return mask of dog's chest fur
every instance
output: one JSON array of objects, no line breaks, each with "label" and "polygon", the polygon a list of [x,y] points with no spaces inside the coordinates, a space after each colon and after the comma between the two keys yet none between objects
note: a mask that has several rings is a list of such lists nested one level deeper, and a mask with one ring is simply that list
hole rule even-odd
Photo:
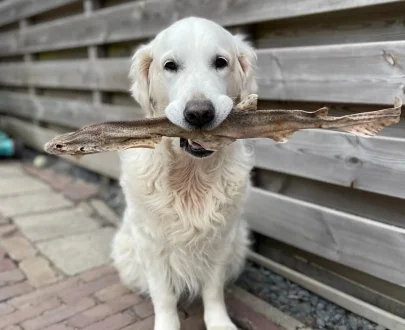
[{"label": "dog's chest fur", "polygon": [[227,237],[235,234],[242,203],[249,183],[249,175],[251,168],[250,158],[242,143],[233,145],[213,157],[202,160],[195,159],[171,149],[171,144],[167,142],[156,150],[131,150],[122,154],[122,174],[121,183],[127,200],[127,212],[133,213],[131,227],[137,242],[144,240],[148,249],[154,249],[159,258],[165,259],[173,277],[182,277],[182,281],[190,288],[197,285],[187,285],[191,281],[198,281],[199,272],[209,272],[210,267],[218,262],[221,255],[218,251],[224,248]]}]

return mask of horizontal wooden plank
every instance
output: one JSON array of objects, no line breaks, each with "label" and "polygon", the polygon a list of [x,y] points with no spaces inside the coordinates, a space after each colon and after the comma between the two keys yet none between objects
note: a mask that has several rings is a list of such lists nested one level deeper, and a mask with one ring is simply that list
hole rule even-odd
[{"label": "horizontal wooden plank", "polygon": [[95,105],[87,102],[63,99],[61,98],[47,97],[14,92],[0,91],[0,112],[6,113],[11,115],[49,122],[73,128],[78,128],[90,124],[105,121],[139,119],[144,117],[140,107],[134,103],[134,107],[102,104]]},{"label": "horizontal wooden plank", "polygon": [[331,131],[308,130],[295,133],[290,141],[284,144],[277,144],[269,139],[258,139],[254,140],[256,155],[256,166],[262,168],[353,188],[405,199],[405,140],[385,137],[361,138],[347,134]]},{"label": "horizontal wooden plank", "polygon": [[91,89],[129,92],[129,81],[128,76],[130,65],[130,58],[116,58],[90,61],[86,60],[43,61],[30,63],[12,63],[0,64],[0,84],[4,85],[19,86],[31,86],[57,88],[84,89],[86,90]]},{"label": "horizontal wooden plank", "polygon": [[0,36],[0,56],[7,56],[29,52],[37,52],[41,51],[107,43],[129,40],[149,38],[173,22],[181,18],[193,15],[211,19],[223,25],[228,26],[254,23],[263,21],[280,19],[328,12],[384,4],[397,3],[402,0],[348,0],[334,1],[312,0],[294,0],[290,1],[276,0],[272,1],[262,0],[239,2],[224,2],[219,5],[217,0],[209,0],[202,3],[197,0],[169,0],[163,2],[159,0],[151,0],[125,4],[104,9],[96,12],[90,16],[82,15],[36,26],[16,34],[12,33]]},{"label": "horizontal wooden plank", "polygon": [[6,0],[0,3],[0,26],[8,24],[34,15],[39,14],[52,9],[60,7],[67,4],[73,3],[79,0],[50,0],[46,1],[42,0]]},{"label": "horizontal wooden plank", "polygon": [[310,16],[299,17],[287,20],[265,22],[254,26],[255,46],[259,48],[268,48],[336,44],[341,44],[367,42],[405,40],[405,32],[403,25],[405,6],[405,1],[398,3],[346,11],[342,11],[327,13],[316,17]]},{"label": "horizontal wooden plank", "polygon": [[401,64],[405,62],[405,41],[397,42],[390,42],[355,44],[319,46],[315,47],[298,47],[258,50],[259,66],[259,94],[261,99],[270,99],[296,101],[324,101],[342,103],[387,104],[392,104],[395,96],[405,96],[405,67]]},{"label": "horizontal wooden plank", "polygon": [[405,286],[405,280],[403,275],[405,270],[405,229],[402,229],[313,204],[266,191],[253,187],[245,208],[245,216],[248,220],[251,228],[260,233],[305,250],[370,274],[401,286]]},{"label": "horizontal wooden plank", "polygon": [[405,213],[404,200],[400,198],[394,198],[392,197],[351,188],[308,179],[277,172],[260,169],[257,169],[255,173],[255,181],[259,187],[265,190],[293,198],[316,204],[373,220],[405,228]]},{"label": "horizontal wooden plank", "polygon": [[[4,116],[0,116],[0,128],[7,132],[11,135],[19,138],[28,146],[39,151],[43,151],[44,144],[56,136],[60,134],[60,132],[48,129],[42,128],[19,119]],[[110,152],[106,153],[89,155],[80,159],[79,160],[70,156],[61,156],[66,160],[77,165],[107,176],[115,179],[119,179],[120,171],[119,158],[117,152]]]},{"label": "horizontal wooden plank", "polygon": [[[405,41],[362,44],[336,45],[312,47],[300,47],[258,50],[258,71],[259,93],[261,99],[275,100],[333,102],[341,103],[392,104],[396,95],[405,97],[405,68],[402,64],[405,60]],[[60,88],[111,90],[128,92],[129,88],[128,74],[130,65],[130,58],[113,58],[111,59],[102,59],[92,62],[86,60],[52,61],[35,62],[31,64],[7,63],[0,65],[0,84],[15,86],[30,86]]]}]

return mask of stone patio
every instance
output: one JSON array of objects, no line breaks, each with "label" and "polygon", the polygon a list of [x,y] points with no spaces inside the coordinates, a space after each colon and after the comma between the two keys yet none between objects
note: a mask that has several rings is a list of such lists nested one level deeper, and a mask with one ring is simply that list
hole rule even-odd
[{"label": "stone patio", "polygon": [[[149,300],[130,291],[121,285],[116,272],[110,265],[109,253],[111,240],[115,231],[115,226],[120,220],[97,195],[97,186],[46,170],[41,170],[15,162],[0,161],[0,329],[13,330],[71,330],[75,329],[96,330],[153,330],[153,309]],[[229,311],[235,321],[243,330],[262,330],[281,329],[262,314],[257,312],[239,296],[230,291],[226,294]],[[179,307],[183,330],[195,330],[204,329],[200,302]]]}]

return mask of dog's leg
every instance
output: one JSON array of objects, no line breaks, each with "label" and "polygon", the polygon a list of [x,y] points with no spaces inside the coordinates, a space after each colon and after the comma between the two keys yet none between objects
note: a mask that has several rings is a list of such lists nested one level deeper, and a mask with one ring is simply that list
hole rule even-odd
[{"label": "dog's leg", "polygon": [[154,330],[180,330],[180,322],[177,310],[177,305],[178,297],[174,293],[164,277],[161,273],[157,273],[157,277],[150,276],[148,280],[149,287],[149,291],[154,308],[155,316],[155,321]]},{"label": "dog's leg", "polygon": [[218,265],[214,272],[213,276],[207,280],[202,289],[202,295],[204,307],[204,319],[207,330],[237,330],[236,326],[232,322],[229,317],[225,304],[224,295],[224,277],[225,267],[221,265]]}]

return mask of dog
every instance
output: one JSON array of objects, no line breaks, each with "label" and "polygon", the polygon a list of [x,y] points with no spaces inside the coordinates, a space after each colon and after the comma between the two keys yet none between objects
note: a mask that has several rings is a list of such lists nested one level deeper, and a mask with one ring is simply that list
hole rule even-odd
[{"label": "dog", "polygon": [[[215,152],[203,148],[195,142],[177,138],[166,138],[154,149],[132,149],[120,152],[121,172],[120,182],[125,196],[127,206],[123,216],[123,221],[112,242],[112,258],[123,285],[150,296],[155,311],[154,330],[180,330],[177,304],[180,298],[201,296],[203,301],[205,326],[209,330],[237,330],[228,314],[224,300],[224,288],[227,283],[235,279],[242,271],[250,244],[248,226],[241,216],[243,203],[250,185],[250,175],[253,165],[251,149],[242,141],[237,141]],[[256,52],[241,35],[233,35],[225,29],[212,21],[196,17],[188,17],[178,21],[159,33],[153,40],[137,49],[132,59],[129,77],[131,81],[131,94],[150,117],[166,115],[172,122],[186,129],[192,130],[216,128],[227,117],[235,103],[257,90],[255,75],[256,69]]]}]

